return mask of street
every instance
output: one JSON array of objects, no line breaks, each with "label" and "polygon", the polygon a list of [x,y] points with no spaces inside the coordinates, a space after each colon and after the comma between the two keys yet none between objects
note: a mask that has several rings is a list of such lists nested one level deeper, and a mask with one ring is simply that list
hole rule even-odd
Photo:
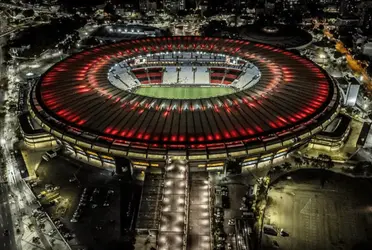
[{"label": "street", "polygon": [[[8,185],[7,185],[6,181],[1,179],[0,182],[0,198],[1,202],[0,209],[0,249],[18,249],[16,248],[12,219],[12,214],[10,209],[9,198],[9,194],[10,194]],[[5,67],[3,67],[3,61],[4,63],[2,51],[0,48],[0,82],[3,79],[6,73]],[[0,18],[0,30],[3,30],[6,25],[4,18]],[[0,105],[2,105],[5,97],[3,92],[1,90],[0,95]],[[4,37],[0,37],[0,47],[1,47],[6,43],[6,39]],[[3,131],[0,127],[0,138],[4,138],[3,135]],[[9,235],[5,235],[7,229]],[[1,121],[0,124],[4,124]]]},{"label": "street", "polygon": [[[17,249],[15,242],[14,232],[12,222],[12,214],[9,202],[9,189],[7,185],[3,183],[0,186],[0,195],[1,199],[0,212],[0,249],[8,249],[10,250]],[[5,230],[9,230],[9,235],[4,235]]]},{"label": "street", "polygon": [[[3,64],[3,57],[1,49],[0,51],[0,79],[8,77],[8,88],[4,95],[4,102],[0,104],[5,106],[4,110],[6,111],[5,116],[0,117],[0,141],[1,151],[3,158],[3,162],[5,166],[2,170],[1,190],[1,219],[0,223],[1,237],[0,249],[8,250],[17,249],[31,249],[36,246],[42,249],[51,250],[52,248],[50,242],[42,232],[36,220],[32,215],[33,210],[39,206],[35,196],[27,186],[23,180],[20,172],[18,168],[18,164],[15,158],[13,145],[17,142],[17,136],[16,132],[18,125],[18,118],[14,111],[9,110],[10,104],[18,102],[18,95],[17,86],[20,82],[14,72],[14,66],[9,66],[8,73]],[[29,237],[32,239],[39,238],[41,245],[37,245],[26,238]],[[0,20],[0,31],[6,24],[2,17]],[[0,37],[0,46],[6,42],[6,37]],[[60,249],[67,249],[65,244]],[[26,220],[28,224],[24,223]],[[32,224],[32,230],[30,227]]]}]

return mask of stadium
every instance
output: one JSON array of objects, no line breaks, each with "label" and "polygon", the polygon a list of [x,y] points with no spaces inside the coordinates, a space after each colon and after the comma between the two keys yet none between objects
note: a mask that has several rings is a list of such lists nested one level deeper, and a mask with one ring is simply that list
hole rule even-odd
[{"label": "stadium", "polygon": [[69,152],[92,163],[97,162],[104,167],[113,167],[118,158],[130,159],[135,167],[161,166],[167,157],[189,160],[190,167],[209,170],[221,168],[227,158],[241,158],[244,166],[256,166],[261,162],[273,162],[299,147],[308,143],[314,135],[323,130],[337,115],[339,108],[339,94],[337,86],[333,79],[311,61],[288,51],[263,44],[248,41],[206,37],[158,37],[125,41],[86,50],[66,58],[49,69],[32,88],[29,101],[30,117]]}]

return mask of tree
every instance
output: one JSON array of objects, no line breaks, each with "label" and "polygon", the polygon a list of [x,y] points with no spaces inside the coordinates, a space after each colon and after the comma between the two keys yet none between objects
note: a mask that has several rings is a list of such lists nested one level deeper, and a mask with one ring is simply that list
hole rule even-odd
[{"label": "tree", "polygon": [[366,71],[370,76],[372,76],[372,63],[371,63],[367,66]]},{"label": "tree", "polygon": [[318,29],[314,29],[313,32],[316,34],[314,35],[318,35],[322,34],[322,31],[321,30],[317,28]]},{"label": "tree", "polygon": [[30,17],[34,16],[35,13],[33,9],[26,9],[28,10],[24,10],[23,13],[24,17]]},{"label": "tree", "polygon": [[317,162],[318,167],[325,169],[329,169],[333,167],[334,165],[334,164],[331,157],[329,155],[325,154],[319,154],[316,160]]},{"label": "tree", "polygon": [[113,4],[109,2],[105,5],[104,10],[104,12],[108,14],[115,15],[115,8]]},{"label": "tree", "polygon": [[180,10],[177,12],[177,16],[182,17],[184,17],[189,13],[185,10]]},{"label": "tree", "polygon": [[360,174],[366,172],[370,173],[371,171],[372,173],[372,163],[368,161],[361,161],[357,163],[353,170],[354,173],[356,174]]},{"label": "tree", "polygon": [[362,163],[361,165],[361,161],[360,163],[359,161],[353,169],[353,173],[356,174],[360,174],[364,172],[364,169]]},{"label": "tree", "polygon": [[298,165],[298,167],[301,166],[303,164],[303,160],[302,159],[298,157],[294,157],[294,161],[297,167]]},{"label": "tree", "polygon": [[312,167],[317,168],[319,167],[320,163],[318,158],[312,157],[311,156],[310,162]]},{"label": "tree", "polygon": [[200,8],[201,0],[194,0],[195,6],[194,4],[195,9],[199,9]]},{"label": "tree", "polygon": [[366,55],[359,53],[360,54],[356,54],[354,57],[355,60],[366,61],[370,60],[368,59],[370,58]]},{"label": "tree", "polygon": [[329,169],[333,168],[334,167],[334,163],[331,159],[330,161],[327,161],[326,164],[326,168]]},{"label": "tree", "polygon": [[308,158],[303,158],[303,164],[307,166],[309,165],[309,161]]},{"label": "tree", "polygon": [[291,170],[291,163],[288,162],[284,162],[286,163],[282,163],[284,164],[282,165],[284,170],[288,170],[287,171]]}]

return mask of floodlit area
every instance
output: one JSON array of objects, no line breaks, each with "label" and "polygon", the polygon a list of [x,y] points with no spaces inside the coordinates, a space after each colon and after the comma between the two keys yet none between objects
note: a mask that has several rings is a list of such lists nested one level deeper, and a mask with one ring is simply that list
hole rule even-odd
[{"label": "floodlit area", "polygon": [[162,191],[163,176],[161,174],[157,174],[147,173],[145,177],[144,183],[142,189],[142,194],[139,211],[138,212],[138,216],[136,224],[136,230],[142,230],[146,231],[151,230],[157,230],[159,226],[159,213],[161,201]]},{"label": "floodlit area", "polygon": [[272,249],[273,242],[276,241],[281,249],[372,249],[372,245],[367,244],[372,241],[372,212],[371,214],[372,201],[371,197],[364,190],[371,190],[371,183],[365,180],[351,178],[330,172],[307,170],[291,174],[291,179],[283,180],[273,186],[268,194],[268,207],[266,211],[264,224],[273,226],[278,232],[282,229],[289,234],[289,237],[273,236],[263,235],[265,249]]},{"label": "floodlit area", "polygon": [[194,250],[207,250],[211,249],[211,236],[210,197],[210,188],[208,178],[208,173],[190,173],[190,187],[189,210],[188,237],[187,249]]},{"label": "floodlit area", "polygon": [[308,147],[307,147],[300,151],[310,157],[314,156],[316,158],[319,154],[324,153],[329,155],[333,158],[331,159],[342,161],[347,160],[350,156],[354,154],[357,148],[358,139],[360,138],[361,132],[364,123],[357,120],[352,120],[350,126],[351,124],[351,128],[349,136],[347,138],[343,147],[337,150],[333,151],[328,150],[328,148],[324,147],[320,147],[315,149]]},{"label": "floodlit area", "polygon": [[187,220],[187,193],[188,171],[186,163],[180,161],[176,161],[165,166],[165,172],[163,196],[160,221],[158,237],[158,245],[160,250],[172,250],[183,249],[185,245],[186,234],[187,226],[186,228]]}]

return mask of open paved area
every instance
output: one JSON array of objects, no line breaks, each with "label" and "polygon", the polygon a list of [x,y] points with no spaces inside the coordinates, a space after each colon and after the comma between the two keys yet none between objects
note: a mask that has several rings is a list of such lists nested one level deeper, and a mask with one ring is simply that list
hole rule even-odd
[{"label": "open paved area", "polygon": [[372,215],[371,211],[372,203],[372,199],[369,195],[372,186],[370,182],[363,180],[350,178],[329,172],[322,174],[322,172],[310,170],[303,170],[292,174],[289,179],[282,180],[273,186],[269,193],[268,206],[265,216],[265,224],[272,225],[279,230],[282,228],[289,233],[289,237],[271,236],[264,235],[263,240],[266,249],[272,249],[268,247],[274,240],[278,243],[281,249],[291,249],[295,250],[300,249],[318,250],[339,249],[372,249],[372,245],[368,245],[372,239]]},{"label": "open paved area", "polygon": [[[33,189],[37,196],[39,194],[45,190],[45,184],[49,184],[60,187],[57,191],[47,192],[45,196],[40,199],[41,204],[47,204],[54,199],[58,199],[55,205],[50,206],[47,210],[53,218],[59,218],[64,225],[67,231],[75,235],[69,242],[73,249],[79,249],[85,247],[89,247],[92,249],[102,249],[114,245],[119,236],[120,226],[120,195],[119,186],[115,176],[111,176],[111,172],[92,167],[87,167],[82,163],[59,156],[47,162],[42,160],[36,172],[39,178],[39,184]],[[74,223],[70,221],[77,207],[83,188],[87,188],[88,199],[86,205],[81,213],[81,217],[78,222]],[[95,188],[100,189],[94,203],[89,200]],[[108,190],[112,190],[113,194],[110,199],[108,206],[104,206]],[[68,181],[76,175],[76,180],[72,182]],[[46,234],[51,230],[45,230]],[[131,187],[126,189],[133,190]]]},{"label": "open paved area", "polygon": [[29,148],[22,143],[20,145],[20,150],[29,174],[29,177],[32,178],[36,177],[35,172],[39,166],[42,160],[42,155],[48,150],[52,148],[46,148],[39,150],[34,150]]},{"label": "open paved area", "polygon": [[186,205],[187,199],[186,188],[186,184],[188,177],[187,164],[182,161],[175,161],[165,166],[165,172],[162,207],[160,221],[160,225],[158,235],[158,243],[159,241],[158,249],[165,250],[172,250],[183,249],[185,239],[186,215],[187,208]]},{"label": "open paved area", "polygon": [[190,187],[189,210],[188,241],[187,249],[194,250],[206,250],[211,249],[211,239],[210,198],[210,188],[208,178],[208,173],[190,173]]},{"label": "open paved area", "polygon": [[351,124],[351,131],[343,147],[339,150],[333,151],[318,149],[313,149],[309,147],[307,147],[304,149],[300,151],[305,154],[309,157],[316,157],[320,154],[326,154],[331,156],[333,160],[337,160],[342,161],[349,159],[351,155],[353,155],[357,150],[357,142],[359,138],[363,125],[363,123],[357,120],[352,119]]},{"label": "open paved area", "polygon": [[147,233],[148,230],[153,231],[158,230],[159,226],[160,207],[162,195],[162,190],[164,179],[163,174],[157,174],[147,173],[145,179],[142,189],[142,194],[139,211],[138,212],[138,216],[136,224],[136,229],[141,231],[145,231]]},{"label": "open paved area", "polygon": [[[1,244],[0,245],[0,249],[7,249],[11,250],[16,249],[15,238],[19,238],[14,235],[12,221],[12,214],[11,205],[9,202],[9,198],[10,192],[9,188],[6,184],[2,183],[0,185],[0,231],[1,229],[0,240]],[[4,235],[5,230],[7,230],[11,233],[8,235]]]}]

